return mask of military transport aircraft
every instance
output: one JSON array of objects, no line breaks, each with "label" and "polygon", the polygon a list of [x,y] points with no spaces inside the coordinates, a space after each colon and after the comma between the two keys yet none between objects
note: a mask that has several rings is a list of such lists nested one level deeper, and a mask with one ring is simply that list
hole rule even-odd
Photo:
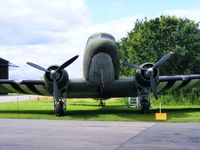
[{"label": "military transport aircraft", "polygon": [[[44,80],[23,80],[19,83],[12,80],[0,80],[0,92],[18,93],[50,96],[54,96],[54,109],[56,116],[60,116],[64,114],[66,107],[65,98],[99,98],[100,102],[100,106],[104,106],[103,100],[114,97],[140,97],[140,101],[145,100],[142,96],[148,95],[151,91],[157,100],[159,91],[172,90],[183,88],[192,88],[200,86],[200,75],[188,75],[166,76],[159,76],[159,72],[158,67],[161,65],[170,57],[171,53],[167,54],[156,63],[155,64],[146,62],[140,66],[135,65],[127,62],[122,62],[123,64],[137,69],[135,77],[125,78],[119,78],[119,62],[120,64],[119,54],[116,42],[114,37],[107,33],[95,33],[88,38],[85,49],[83,61],[83,69],[84,79],[76,80],[78,79],[70,80],[67,71],[63,69],[73,63],[78,57],[78,55],[75,56],[59,66],[51,66],[47,69],[40,66],[30,62],[26,63],[31,66],[44,72]],[[149,106],[150,101],[146,99],[147,104],[141,102],[145,107],[140,108],[149,110]]]}]

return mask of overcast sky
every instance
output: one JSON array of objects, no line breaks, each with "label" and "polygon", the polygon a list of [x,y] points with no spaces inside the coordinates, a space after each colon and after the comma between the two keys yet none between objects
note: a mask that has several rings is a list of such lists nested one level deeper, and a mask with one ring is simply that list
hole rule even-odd
[{"label": "overcast sky", "polygon": [[117,40],[127,35],[127,32],[133,28],[135,20],[146,17],[151,18],[162,15],[174,15],[180,17],[186,17],[196,21],[200,21],[200,1],[194,0],[169,0],[164,2],[159,0],[141,0],[139,1],[131,0],[53,0],[0,0],[0,56],[21,67],[19,68],[10,68],[10,79],[20,80],[25,79],[39,79],[43,76],[43,72],[26,65],[27,60],[33,62],[45,67],[52,65],[60,65],[67,60],[77,54],[80,54],[80,58],[67,68],[70,78],[82,78],[82,63],[84,47],[88,37],[93,33],[98,32],[107,32],[113,34]]}]

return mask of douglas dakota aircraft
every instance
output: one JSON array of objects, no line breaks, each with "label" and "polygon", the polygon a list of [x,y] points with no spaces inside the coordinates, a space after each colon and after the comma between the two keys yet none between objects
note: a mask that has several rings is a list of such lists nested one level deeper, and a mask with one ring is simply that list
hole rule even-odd
[{"label": "douglas dakota aircraft", "polygon": [[97,33],[90,36],[86,44],[83,61],[83,69],[84,79],[79,80],[75,79],[73,80],[69,79],[67,71],[64,69],[77,59],[78,55],[68,60],[60,66],[51,66],[46,69],[40,66],[30,62],[26,62],[29,65],[44,72],[44,80],[23,80],[19,83],[12,80],[0,80],[0,92],[17,93],[41,95],[50,96],[54,96],[54,109],[56,116],[60,116],[64,114],[66,107],[66,98],[100,98],[100,106],[104,106],[103,100],[114,97],[138,97],[141,102],[141,109],[149,111],[150,101],[143,97],[153,91],[154,98],[158,99],[158,92],[169,90],[167,91],[183,88],[192,88],[200,86],[200,75],[188,75],[166,76],[159,76],[159,72],[158,67],[161,65],[170,57],[171,53],[167,54],[156,63],[155,64],[147,62],[139,66],[126,62],[121,62],[127,66],[137,68],[135,77],[127,78],[119,78],[119,62],[120,64],[119,54],[116,42],[113,36],[107,33]]}]

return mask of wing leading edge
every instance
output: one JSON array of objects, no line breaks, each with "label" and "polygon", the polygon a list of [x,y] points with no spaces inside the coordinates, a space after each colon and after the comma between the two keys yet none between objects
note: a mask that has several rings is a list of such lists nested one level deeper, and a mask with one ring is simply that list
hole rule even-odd
[{"label": "wing leading edge", "polygon": [[[69,80],[69,85],[67,89],[66,90],[66,97],[69,98],[101,98],[122,97],[134,97],[139,96],[137,92],[138,88],[135,78],[121,78],[119,79],[114,81],[109,84],[104,88],[103,93],[101,92],[100,87],[87,81],[82,79],[78,80]],[[37,95],[52,96],[52,94],[43,80],[22,80],[21,82],[17,82],[13,80],[0,80],[0,92],[17,93],[26,94]],[[167,91],[171,91],[179,89],[200,88],[200,75],[177,75],[175,76],[160,76],[159,78],[158,89],[159,92]]]}]

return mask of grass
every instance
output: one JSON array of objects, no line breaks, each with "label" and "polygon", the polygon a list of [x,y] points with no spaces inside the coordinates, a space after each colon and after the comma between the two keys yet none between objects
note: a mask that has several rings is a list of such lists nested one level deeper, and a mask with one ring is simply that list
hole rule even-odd
[{"label": "grass", "polygon": [[[75,103],[73,100],[69,100],[67,107],[67,111],[65,116],[61,117],[55,117],[53,111],[53,105],[52,100],[35,100],[31,101],[11,102],[0,103],[0,118],[15,118],[38,119],[48,119],[71,120],[84,120],[119,121],[137,121],[156,122],[155,117],[155,113],[159,111],[158,104],[155,104],[151,110],[151,112],[147,114],[141,114],[137,108],[133,107],[129,108],[125,106],[123,101],[119,100],[120,101],[106,101],[106,107],[102,108],[98,106],[98,102],[90,100],[86,101],[81,100],[79,101],[75,100]],[[166,105],[162,107],[162,112],[168,113],[168,120],[163,122],[193,122],[200,121],[200,105]]]}]

